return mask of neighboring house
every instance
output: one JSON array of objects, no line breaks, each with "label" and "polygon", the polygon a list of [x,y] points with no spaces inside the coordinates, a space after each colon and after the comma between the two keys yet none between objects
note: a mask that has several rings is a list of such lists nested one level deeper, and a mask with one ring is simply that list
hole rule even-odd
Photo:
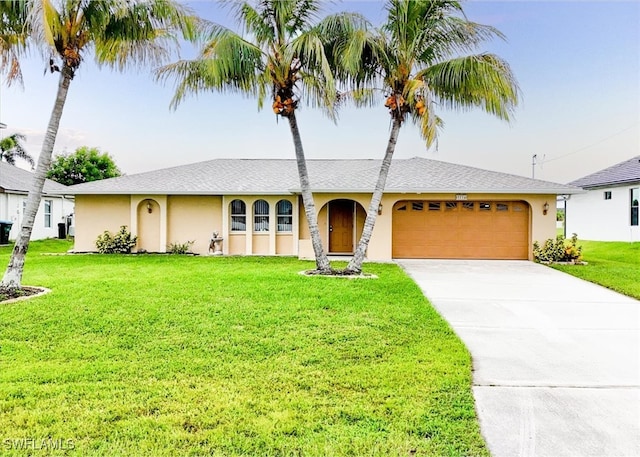
[{"label": "neighboring house", "polygon": [[[33,173],[0,161],[0,220],[13,222],[9,239],[14,240],[18,235],[22,221]],[[33,240],[58,237],[58,223],[67,222],[68,217],[74,214],[74,203],[73,196],[67,192],[67,186],[46,179],[43,197],[37,214],[31,238]]]},{"label": "neighboring house", "polygon": [[[76,213],[75,252],[95,251],[95,240],[105,229],[115,233],[124,224],[138,237],[137,249],[152,252],[165,252],[168,244],[194,241],[192,251],[207,255],[212,234],[215,230],[223,239],[223,253],[230,255],[291,255],[313,259],[313,251],[300,194],[296,164],[294,160],[220,159],[71,186],[68,190],[76,195]],[[393,161],[367,256],[371,260],[385,261],[394,258],[442,258],[531,259],[533,241],[556,237],[555,203],[557,194],[570,194],[580,189],[569,186],[421,158]],[[324,247],[332,254],[352,254],[362,230],[372,191],[378,176],[380,160],[307,160]]]},{"label": "neighboring house", "polygon": [[571,195],[566,204],[566,228],[567,234],[577,233],[581,239],[604,241],[625,241],[629,242],[640,241],[639,211],[640,189],[640,155],[574,181],[569,184],[585,189],[586,193]]}]

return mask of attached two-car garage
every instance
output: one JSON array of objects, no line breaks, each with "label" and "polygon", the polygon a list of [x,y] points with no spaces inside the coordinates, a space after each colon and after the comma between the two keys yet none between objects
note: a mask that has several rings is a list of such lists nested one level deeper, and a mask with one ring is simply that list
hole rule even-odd
[{"label": "attached two-car garage", "polygon": [[392,254],[394,258],[487,259],[528,259],[529,247],[529,205],[521,201],[440,201],[406,200],[397,202],[393,207],[392,236]]}]

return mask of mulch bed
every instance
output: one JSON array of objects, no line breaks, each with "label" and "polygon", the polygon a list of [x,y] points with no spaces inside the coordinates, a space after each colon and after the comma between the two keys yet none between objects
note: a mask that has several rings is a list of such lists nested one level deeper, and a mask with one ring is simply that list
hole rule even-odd
[{"label": "mulch bed", "polygon": [[19,289],[13,289],[9,290],[0,288],[0,302],[6,301],[38,294],[42,292],[45,289],[33,287],[24,286]]}]

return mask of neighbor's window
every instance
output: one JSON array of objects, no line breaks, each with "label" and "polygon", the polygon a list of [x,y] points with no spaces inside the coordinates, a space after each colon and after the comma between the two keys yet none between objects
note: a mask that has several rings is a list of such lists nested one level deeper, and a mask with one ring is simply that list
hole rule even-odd
[{"label": "neighbor's window", "polygon": [[611,200],[612,198],[612,192],[610,191],[604,191],[604,199],[607,200]]},{"label": "neighbor's window", "polygon": [[277,232],[292,232],[292,203],[287,200],[280,200],[277,204]]},{"label": "neighbor's window", "polygon": [[241,200],[235,200],[231,201],[231,231],[246,231],[246,204]]},{"label": "neighbor's window", "polygon": [[52,200],[44,200],[44,224],[45,228],[50,228],[51,226],[52,204]]},{"label": "neighbor's window", "polygon": [[264,232],[269,231],[269,204],[264,200],[258,200],[253,203],[254,223],[254,231],[259,232]]},{"label": "neighbor's window", "polygon": [[631,226],[639,226],[639,206],[640,192],[640,188],[634,188],[630,190],[631,198]]}]

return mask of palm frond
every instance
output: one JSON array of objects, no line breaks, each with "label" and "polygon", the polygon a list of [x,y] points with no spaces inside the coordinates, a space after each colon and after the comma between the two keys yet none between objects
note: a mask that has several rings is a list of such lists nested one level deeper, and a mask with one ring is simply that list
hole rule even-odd
[{"label": "palm frond", "polygon": [[470,56],[456,58],[429,67],[418,74],[416,78],[423,79],[437,97],[439,102],[442,106],[456,110],[466,110],[477,107],[504,120],[510,120],[518,101],[519,89],[515,78],[507,62],[492,54],[479,54]]}]

